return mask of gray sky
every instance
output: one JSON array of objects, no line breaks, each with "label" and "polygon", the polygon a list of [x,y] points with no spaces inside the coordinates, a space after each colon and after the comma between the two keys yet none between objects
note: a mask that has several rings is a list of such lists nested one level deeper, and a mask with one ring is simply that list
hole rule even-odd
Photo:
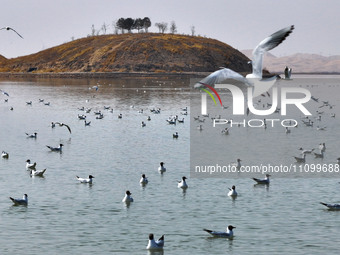
[{"label": "gray sky", "polygon": [[219,40],[226,43],[239,50],[246,49],[252,49],[264,38],[282,28],[291,25],[295,25],[295,30],[283,43],[270,52],[278,57],[298,53],[313,53],[325,55],[340,55],[340,14],[340,0],[287,0],[283,1],[269,0],[169,0],[30,0],[0,0],[1,5],[0,14],[0,27],[10,26],[19,32],[25,39],[21,39],[13,31],[0,30],[0,54],[8,58],[32,54],[51,47],[70,41],[72,37],[76,39],[82,38],[90,34],[92,23],[98,30],[105,22],[109,27],[107,33],[113,33],[112,23],[121,17],[142,18],[147,17],[151,19],[152,25],[149,31],[154,33],[159,30],[153,25],[157,22],[168,22],[175,21],[178,28],[178,33],[191,34],[190,26],[195,26],[196,34]]}]

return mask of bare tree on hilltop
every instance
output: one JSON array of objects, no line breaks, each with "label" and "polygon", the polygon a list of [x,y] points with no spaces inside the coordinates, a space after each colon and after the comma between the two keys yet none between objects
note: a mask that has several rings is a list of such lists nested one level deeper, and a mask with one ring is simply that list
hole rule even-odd
[{"label": "bare tree on hilltop", "polygon": [[164,33],[168,28],[168,23],[164,22],[160,22],[162,23],[155,23],[155,25],[159,30],[160,33]]},{"label": "bare tree on hilltop", "polygon": [[177,27],[174,21],[172,21],[170,27],[170,33],[175,34],[177,31]]}]

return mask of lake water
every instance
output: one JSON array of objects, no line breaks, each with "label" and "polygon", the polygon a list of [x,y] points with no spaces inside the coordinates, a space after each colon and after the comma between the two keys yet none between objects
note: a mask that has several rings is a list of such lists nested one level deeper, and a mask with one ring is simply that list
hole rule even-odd
[{"label": "lake water", "polygon": [[[254,186],[254,181],[247,176],[239,178],[190,178],[190,131],[190,117],[182,114],[180,109],[190,105],[190,91],[187,80],[128,79],[124,80],[67,79],[9,80],[1,79],[0,88],[9,93],[8,102],[3,102],[7,97],[1,94],[0,100],[0,149],[9,152],[9,159],[0,159],[0,254],[7,254],[159,254],[145,250],[149,233],[154,233],[156,238],[165,233],[165,248],[161,254],[332,254],[339,253],[340,211],[329,211],[318,202],[339,203],[340,184],[338,178],[272,178],[270,186]],[[245,158],[246,164],[255,164],[259,154],[267,157],[265,140],[257,147],[255,155],[244,150],[250,138],[255,140],[259,133],[244,135],[245,129],[234,128],[228,137],[224,136],[232,146],[236,140],[244,144],[231,151],[230,159]],[[339,122],[336,115],[328,130],[314,141],[305,142],[304,146],[316,146],[321,141],[326,141],[327,151],[323,162],[334,163],[339,155],[338,146]],[[338,109],[339,101],[337,92],[338,80],[331,78],[320,85],[318,79],[302,86],[314,85],[320,98],[328,98]],[[202,229],[224,230],[229,224],[236,226],[234,239],[210,238]],[[282,141],[291,161],[293,155],[298,154],[297,148],[287,147],[286,134],[279,136],[278,132],[268,129],[266,139]],[[44,178],[31,178],[24,166],[27,159],[37,163],[37,169],[47,168]],[[29,203],[27,207],[13,206],[8,197],[22,197],[24,193],[28,193]],[[189,188],[185,192],[177,188],[177,181],[183,176],[187,176]],[[92,185],[78,183],[75,176],[87,177],[90,173],[95,177]],[[184,124],[170,125],[165,120],[174,115],[185,118]],[[121,202],[126,190],[131,190],[134,202],[127,206]],[[228,189],[235,184],[240,195],[234,201],[227,196]],[[71,135],[65,127],[49,127],[52,120],[68,124],[72,130]],[[63,153],[50,152],[46,145],[56,146],[64,143]],[[149,182],[144,188],[138,183],[142,172],[148,177]],[[157,170],[160,161],[165,161],[166,172],[162,176]],[[85,127],[84,121],[78,119],[78,114],[85,114],[92,125]],[[94,110],[101,110],[104,114],[104,119],[95,119]],[[37,139],[26,138],[26,133],[38,132]],[[79,111],[81,107],[92,108],[91,114]],[[150,113],[153,108],[161,108],[160,114]],[[293,143],[295,134],[293,129],[288,139]],[[39,103],[39,99],[50,102],[50,106]],[[310,131],[308,137],[316,137],[316,131]],[[173,139],[173,132],[179,132],[179,139]],[[110,106],[114,112],[104,110],[104,106]],[[204,137],[204,130],[194,134]],[[99,90],[88,89],[99,84]],[[141,121],[146,122],[146,127],[141,127]],[[32,105],[27,105],[26,101],[32,101]],[[120,112],[124,117],[118,119]],[[295,133],[302,132],[299,127]]]}]

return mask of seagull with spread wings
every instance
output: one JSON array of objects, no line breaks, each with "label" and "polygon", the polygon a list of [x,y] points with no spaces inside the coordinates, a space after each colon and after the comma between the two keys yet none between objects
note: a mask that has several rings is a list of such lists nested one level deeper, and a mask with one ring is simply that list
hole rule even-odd
[{"label": "seagull with spread wings", "polygon": [[7,29],[5,30],[10,30],[14,31],[17,35],[23,39],[23,38],[17,31],[10,27],[2,27],[4,28],[0,28],[0,30]]},{"label": "seagull with spread wings", "polygon": [[53,123],[60,126],[60,127],[65,126],[68,130],[70,133],[71,135],[71,129],[68,125],[64,124],[66,123],[58,122]]},{"label": "seagull with spread wings", "polygon": [[252,61],[249,62],[252,64],[252,73],[244,77],[240,74],[230,69],[226,68],[222,68],[212,73],[194,85],[194,88],[199,88],[204,87],[204,85],[214,86],[216,83],[220,83],[228,79],[233,79],[241,82],[249,86],[254,87],[253,96],[254,98],[269,90],[273,86],[276,81],[277,77],[275,76],[270,78],[264,79],[262,78],[263,62],[263,57],[264,53],[273,49],[283,42],[290,34],[294,29],[294,25],[287,27],[282,29],[269,36],[260,42],[252,52]]}]

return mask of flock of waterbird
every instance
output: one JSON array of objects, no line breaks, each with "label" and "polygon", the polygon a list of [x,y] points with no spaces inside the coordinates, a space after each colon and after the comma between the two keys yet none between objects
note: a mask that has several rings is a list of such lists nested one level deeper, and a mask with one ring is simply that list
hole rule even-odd
[{"label": "flock of waterbird", "polygon": [[[43,177],[47,169],[37,170],[37,163],[27,159],[26,162],[26,170],[30,172],[30,177]],[[162,249],[164,245],[164,235],[157,240],[154,239],[153,234],[150,234],[147,249]],[[12,200],[14,206],[28,206],[28,195],[24,193],[23,198],[16,198],[10,197],[11,202]],[[50,128],[53,129],[57,127],[64,127],[69,133],[71,136],[72,132],[70,125],[62,122],[50,122]],[[184,118],[179,119],[178,115],[171,115],[165,121],[170,125],[175,125],[179,123],[184,123]],[[80,183],[92,185],[93,183],[94,176],[90,174],[87,178],[75,176],[76,180]],[[125,194],[122,200],[128,207],[134,200],[130,191],[126,190]],[[52,152],[63,153],[62,149],[64,145],[61,143],[57,146],[45,145]],[[186,181],[187,177],[183,176],[181,180],[177,182],[177,187],[184,190],[188,188]],[[39,139],[38,132],[29,133],[25,131],[26,138],[34,140]],[[142,173],[139,183],[143,186],[147,185],[149,181],[146,175]],[[165,162],[160,162],[157,170],[161,174],[166,172]],[[77,116],[79,120],[84,120],[86,126],[90,125],[90,121],[86,122],[87,116],[84,114],[78,114]],[[186,107],[180,109],[180,114],[184,116],[188,116],[188,108]],[[1,157],[6,160],[10,159],[8,151],[2,151]],[[92,109],[82,107],[77,109],[79,111],[83,111],[87,114],[91,113]],[[154,108],[149,111],[156,115],[161,113],[161,108]],[[104,113],[99,110],[93,112],[95,116],[99,116],[104,117]],[[2,93],[7,96],[4,103],[8,103],[9,94],[1,89]],[[113,113],[113,109],[108,106],[104,106],[104,110]],[[178,132],[174,132],[172,136],[174,140],[179,138]],[[123,119],[123,113],[119,113],[116,118]],[[30,101],[25,103],[31,107],[35,102]],[[142,128],[146,126],[146,122],[142,121],[141,126]],[[44,103],[44,99],[39,99],[38,104]],[[144,113],[144,109],[140,109],[137,113]],[[146,121],[151,121],[151,117],[148,115]],[[132,106],[130,108],[134,109],[136,107]]]},{"label": "flock of waterbird", "polygon": [[[261,41],[253,51],[253,58],[251,62],[252,66],[252,73],[245,77],[227,68],[223,68],[214,72],[195,85],[195,89],[207,85],[212,86],[226,79],[234,79],[240,81],[249,86],[254,86],[254,97],[266,92],[274,83],[276,78],[262,79],[262,62],[264,53],[276,47],[284,41],[294,30],[294,26],[290,26],[280,30]],[[308,150],[300,148],[302,157],[294,156],[298,163],[305,163],[306,155],[314,153],[316,158],[323,158],[326,147],[324,142],[319,147],[320,153],[314,152],[315,149]],[[150,250],[156,250],[163,249],[164,245],[164,234],[156,241],[153,234],[149,234],[149,240],[146,248]],[[202,229],[214,237],[232,238],[234,226],[229,225],[225,231],[215,231],[206,229]],[[29,159],[26,162],[26,169],[30,171],[31,176],[43,176],[46,170],[36,170],[36,162],[32,163]],[[22,199],[18,198],[17,199],[10,197],[14,205],[28,205],[28,195],[25,193]],[[252,178],[258,185],[270,185],[270,174],[266,174],[264,179]],[[177,115],[172,116],[167,119],[168,124],[175,125],[178,123],[184,123],[184,119],[179,119]],[[86,178],[82,178],[76,175],[76,179],[81,183],[92,184],[94,176],[90,175]],[[184,189],[188,189],[187,179],[184,175],[178,183],[178,188]],[[132,194],[128,189],[121,202],[128,203],[133,202]],[[71,135],[71,129],[67,124],[60,122],[51,122],[52,129],[57,125],[61,127],[66,127]],[[238,194],[234,184],[227,195],[232,198],[236,198]],[[49,150],[56,152],[62,152],[63,143],[58,146],[54,147],[46,145]],[[321,202],[322,205],[334,210],[340,209],[340,204],[329,204]],[[301,121],[308,127],[313,127],[314,121],[307,117]],[[290,79],[292,70],[286,66],[284,71],[285,79]],[[145,185],[149,182],[145,174],[141,175],[140,184]],[[334,106],[327,101],[323,101],[323,104],[318,108],[329,107],[331,110]],[[158,170],[162,174],[167,171],[164,166],[164,162],[160,162]],[[78,114],[78,118],[84,120],[85,126],[88,126],[92,123],[86,121],[86,116]],[[19,37],[24,38],[16,31],[9,27],[2,27],[0,30],[13,30]],[[220,132],[229,136],[230,127],[227,127]],[[105,116],[99,111],[94,113],[97,115],[96,119],[101,119]],[[9,154],[3,150],[1,157],[5,159],[9,159]],[[318,116],[315,121],[321,121],[323,112],[317,111]],[[31,134],[26,133],[28,138],[37,138],[37,132]],[[204,124],[205,119],[201,119],[199,115],[193,119]],[[317,126],[317,130],[321,131],[326,130],[327,126]],[[241,159],[237,159],[235,166],[241,168]],[[150,111],[156,114],[160,113],[160,109],[154,109]],[[173,137],[175,140],[179,137],[178,132],[174,132]],[[187,115],[187,107],[182,109],[183,115]],[[92,109],[86,109],[83,108],[79,109],[89,113]],[[94,89],[98,92],[99,86],[94,86],[89,89]],[[197,128],[201,131],[204,129],[201,123]],[[0,90],[3,95],[10,96],[7,92]],[[290,129],[286,128],[285,131],[287,134],[292,133]],[[140,127],[145,127],[147,123],[143,121]],[[319,102],[317,98],[311,97],[315,102]],[[26,105],[32,105],[32,101],[28,101]],[[120,113],[117,118],[121,119],[123,117]],[[335,117],[335,113],[331,113],[331,117]],[[104,106],[104,109],[109,110],[110,108]],[[38,102],[44,102],[41,98]],[[149,115],[147,121],[151,120]],[[9,101],[6,98],[5,102]],[[44,104],[49,105],[49,102]],[[144,111],[140,110],[141,114]],[[338,158],[338,164],[340,159]]]}]

